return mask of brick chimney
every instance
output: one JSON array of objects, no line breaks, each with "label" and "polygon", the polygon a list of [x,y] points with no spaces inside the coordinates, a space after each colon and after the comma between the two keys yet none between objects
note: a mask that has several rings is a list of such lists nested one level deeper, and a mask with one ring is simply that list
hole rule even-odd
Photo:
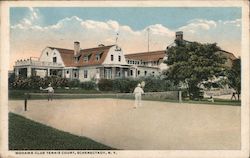
[{"label": "brick chimney", "polygon": [[181,40],[179,41],[183,40],[183,31],[177,31],[176,34],[176,40]]},{"label": "brick chimney", "polygon": [[74,43],[74,56],[77,56],[80,52],[80,42],[76,41]]}]

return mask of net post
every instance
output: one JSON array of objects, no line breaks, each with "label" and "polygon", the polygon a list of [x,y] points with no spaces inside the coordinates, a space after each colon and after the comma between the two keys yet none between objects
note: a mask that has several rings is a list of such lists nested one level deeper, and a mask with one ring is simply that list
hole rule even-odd
[{"label": "net post", "polygon": [[24,95],[24,111],[27,111],[27,107],[28,95],[26,92]]},{"label": "net post", "polygon": [[179,93],[178,97],[179,99],[179,103],[182,103],[182,91],[180,90],[177,92]]}]

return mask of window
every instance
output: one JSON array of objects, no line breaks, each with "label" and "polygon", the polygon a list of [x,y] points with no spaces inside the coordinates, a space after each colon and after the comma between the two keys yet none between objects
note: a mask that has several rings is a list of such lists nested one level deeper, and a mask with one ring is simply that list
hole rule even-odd
[{"label": "window", "polygon": [[96,60],[99,61],[100,59],[100,54],[96,54]]},{"label": "window", "polygon": [[112,78],[111,69],[105,69],[105,78],[107,79],[111,79]]},{"label": "window", "polygon": [[47,57],[49,55],[47,51],[46,53]]},{"label": "window", "polygon": [[121,59],[121,56],[118,56],[118,60],[120,63]]},{"label": "window", "polygon": [[88,62],[89,58],[88,56],[84,56],[84,61],[87,62]]},{"label": "window", "polygon": [[154,70],[152,73],[153,77],[155,74]]},{"label": "window", "polygon": [[101,59],[102,53],[97,53],[95,56],[96,61],[99,61]]},{"label": "window", "polygon": [[114,56],[112,54],[111,56],[111,61],[115,60],[114,59]]},{"label": "window", "polygon": [[66,73],[69,74],[69,70],[67,70]]},{"label": "window", "polygon": [[88,70],[84,70],[84,78],[88,78]]},{"label": "window", "polygon": [[140,70],[139,69],[137,73],[138,73],[139,76],[140,74]]},{"label": "window", "polygon": [[133,70],[130,70],[130,76],[133,76]]},{"label": "window", "polygon": [[56,63],[57,61],[57,57],[53,57],[53,63]]},{"label": "window", "polygon": [[147,71],[144,71],[144,75],[146,76],[147,75]]}]

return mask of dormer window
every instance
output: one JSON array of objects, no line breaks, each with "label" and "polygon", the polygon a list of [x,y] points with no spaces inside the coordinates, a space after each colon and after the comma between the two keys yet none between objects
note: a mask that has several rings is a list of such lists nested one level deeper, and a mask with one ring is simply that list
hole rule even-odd
[{"label": "dormer window", "polygon": [[90,60],[91,54],[87,54],[89,55],[85,55],[83,58],[84,62],[88,62]]},{"label": "dormer window", "polygon": [[96,61],[99,61],[101,59],[102,55],[102,53],[97,53],[96,56]]},{"label": "dormer window", "polygon": [[84,56],[84,61],[87,62],[88,62],[89,59],[88,56]]},{"label": "dormer window", "polygon": [[118,60],[120,63],[121,59],[121,56],[118,56]]},{"label": "dormer window", "polygon": [[53,57],[53,63],[56,63],[57,61],[57,57]]}]

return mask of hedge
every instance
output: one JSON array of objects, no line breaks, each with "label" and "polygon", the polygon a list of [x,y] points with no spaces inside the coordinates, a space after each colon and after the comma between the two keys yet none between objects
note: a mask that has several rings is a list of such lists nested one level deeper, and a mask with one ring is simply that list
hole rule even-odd
[{"label": "hedge", "polygon": [[11,76],[9,79],[9,88],[12,89],[20,89],[24,90],[33,89],[39,89],[39,87],[43,87],[44,88],[48,86],[51,82],[52,87],[57,88],[61,88],[65,87],[76,88],[87,90],[94,90],[98,87],[100,91],[108,92],[129,93],[133,92],[134,88],[138,85],[137,84],[142,82],[143,80],[146,83],[144,89],[145,92],[156,92],[167,91],[176,90],[176,87],[168,80],[162,79],[158,77],[135,78],[126,78],[112,79],[114,80],[108,79],[101,79],[98,84],[98,85],[93,81],[80,82],[80,81],[76,79],[72,80],[55,76],[51,76],[43,78],[36,76],[28,78],[26,78]]}]

